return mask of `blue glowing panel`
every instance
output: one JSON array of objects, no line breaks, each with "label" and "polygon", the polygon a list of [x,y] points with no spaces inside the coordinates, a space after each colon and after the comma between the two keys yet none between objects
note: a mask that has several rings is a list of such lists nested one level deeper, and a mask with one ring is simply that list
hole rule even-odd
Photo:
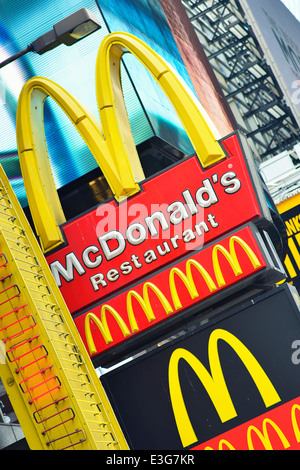
[{"label": "blue glowing panel", "polygon": [[[159,0],[120,0],[116,3],[109,0],[97,0],[110,31],[125,31],[133,34],[146,42],[170,64],[174,67],[185,82],[193,89],[190,79],[181,58]],[[139,62],[130,55],[126,55],[124,61],[155,134],[172,144],[186,153],[192,153],[192,147],[171,104],[160,88]]]},{"label": "blue glowing panel", "polygon": [[[32,76],[44,76],[53,80],[65,88],[81,101],[98,117],[95,90],[95,66],[97,53],[101,40],[110,32],[120,30],[135,34],[149,44],[177,69],[183,79],[189,82],[188,76],[183,64],[158,0],[100,0],[99,2],[91,0],[46,0],[16,0],[18,1],[1,3],[0,10],[0,61],[23,49],[32,41],[52,28],[52,25],[82,7],[86,7],[96,15],[102,24],[102,29],[70,48],[63,45],[41,56],[31,53],[0,70],[0,161],[8,175],[15,191],[22,205],[27,205],[27,200],[20,170],[17,149],[15,122],[18,96],[24,83]],[[192,149],[185,133],[172,107],[164,95],[138,61],[128,55],[122,70],[122,81],[126,105],[136,145],[143,142],[155,134],[187,153],[191,153]],[[45,104],[45,128],[50,160],[57,188],[61,187],[95,168],[97,163],[83,141],[66,116],[52,100],[48,99]]]}]

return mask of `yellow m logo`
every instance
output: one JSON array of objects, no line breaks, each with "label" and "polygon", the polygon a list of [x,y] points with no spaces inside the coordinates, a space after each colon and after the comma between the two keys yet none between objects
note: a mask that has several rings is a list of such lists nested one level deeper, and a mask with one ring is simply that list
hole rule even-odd
[{"label": "yellow m logo", "polygon": [[142,308],[149,322],[155,320],[155,315],[152,308],[149,297],[149,289],[154,292],[157,298],[160,302],[164,309],[167,315],[173,312],[172,308],[165,296],[157,286],[150,282],[146,282],[143,286],[143,297],[139,294],[133,290],[130,290],[127,296],[127,310],[128,316],[133,333],[139,330],[133,311],[132,298],[135,298]]},{"label": "yellow m logo", "polygon": [[183,308],[179,298],[175,282],[175,274],[183,282],[189,293],[192,299],[198,298],[199,294],[196,287],[192,273],[192,266],[201,274],[209,289],[211,293],[212,292],[217,289],[216,285],[209,274],[204,267],[195,260],[191,259],[186,262],[186,275],[180,269],[176,267],[171,269],[169,277],[170,288],[174,305],[176,310]]},{"label": "yellow m logo", "polygon": [[94,341],[93,336],[91,332],[91,328],[90,321],[92,320],[95,324],[101,333],[106,343],[107,344],[112,343],[113,339],[110,332],[107,321],[106,312],[109,312],[115,320],[119,326],[125,338],[131,334],[126,324],[122,318],[115,309],[108,305],[103,305],[101,308],[101,312],[100,314],[101,320],[92,312],[88,312],[85,318],[85,332],[90,354],[93,354],[97,352]]},{"label": "yellow m logo", "polygon": [[[133,309],[133,298],[137,301],[141,307],[146,317],[149,322],[155,320],[155,315],[150,302],[149,293],[149,289],[153,292],[158,300],[159,300],[167,315],[173,312],[173,310],[169,302],[159,288],[151,282],[146,282],[143,286],[143,294],[142,296],[133,290],[130,290],[127,295],[126,302],[127,313],[130,326],[133,333],[139,331],[139,327]],[[126,337],[132,334],[131,333],[126,324],[118,312],[112,307],[106,304],[101,307],[100,319],[92,312],[88,313],[85,318],[85,333],[88,347],[91,355],[97,352],[91,330],[90,319],[94,322],[107,344],[112,343],[113,339],[109,328],[107,322],[106,312],[109,312],[115,320],[125,338]]]},{"label": "yellow m logo", "polygon": [[17,113],[17,137],[21,169],[32,215],[44,252],[48,251],[61,244],[63,239],[59,226],[66,221],[55,186],[48,157],[43,124],[43,109],[45,100],[48,96],[52,97],[67,115],[88,146],[102,170],[117,200],[135,194],[140,190],[139,183],[145,178],[135,146],[125,106],[120,79],[120,65],[123,54],[130,51],[149,71],[171,101],[189,137],[202,166],[206,167],[226,157],[211,130],[213,124],[208,125],[203,116],[205,112],[187,87],[165,61],[146,44],[134,36],[126,33],[112,33],[103,40],[99,49],[96,67],[96,93],[101,123],[81,104],[69,93],[61,87],[47,78],[37,77],[30,79],[24,86],[20,95]]},{"label": "yellow m logo", "polygon": [[[255,269],[256,269],[262,265],[255,254],[248,244],[238,236],[231,236],[229,243],[229,252],[225,247],[220,244],[215,245],[212,252],[212,261],[217,282],[219,287],[226,285],[222,271],[220,267],[219,256],[220,252],[227,259],[235,275],[238,276],[243,273],[236,252],[235,245],[237,244],[244,250]],[[199,272],[211,292],[215,291],[218,288],[212,278],[205,268],[196,261],[191,259],[186,262],[186,275],[177,267],[171,269],[169,278],[170,288],[176,311],[182,307],[176,287],[175,279],[178,278],[183,282],[189,293],[192,299],[198,298],[199,294],[196,287],[192,272],[192,267]]]},{"label": "yellow m logo", "polygon": [[185,360],[189,364],[203,384],[222,422],[228,421],[237,416],[237,414],[225,381],[220,361],[218,349],[218,341],[222,340],[232,347],[236,353],[243,362],[255,383],[267,408],[281,401],[278,394],[270,380],[254,356],[242,342],[232,334],[222,329],[216,329],[212,333],[209,339],[208,348],[208,353],[210,368],[210,372],[204,367],[200,360],[187,350],[179,348],[174,351],[170,359],[169,366],[169,382],[170,396],[176,423],[181,440],[184,447],[189,446],[197,441],[197,437],[191,424],[182,394],[178,369],[180,359]]},{"label": "yellow m logo", "polygon": [[253,433],[257,435],[263,444],[266,450],[274,450],[270,440],[268,429],[271,427],[276,432],[280,439],[285,449],[290,448],[290,444],[286,437],[277,424],[270,419],[266,418],[263,422],[262,432],[255,427],[256,426],[251,426],[248,428],[247,435],[248,446],[249,450],[255,450],[253,444]]},{"label": "yellow m logo", "polygon": [[219,287],[224,286],[226,283],[224,277],[220,268],[219,257],[219,253],[222,253],[229,263],[232,268],[235,275],[238,276],[243,272],[239,263],[235,248],[236,244],[240,245],[243,249],[252,263],[252,264],[255,269],[261,266],[261,265],[257,257],[253,251],[246,242],[237,236],[231,236],[229,244],[229,253],[223,246],[218,244],[214,246],[212,256],[214,269],[216,277]]}]

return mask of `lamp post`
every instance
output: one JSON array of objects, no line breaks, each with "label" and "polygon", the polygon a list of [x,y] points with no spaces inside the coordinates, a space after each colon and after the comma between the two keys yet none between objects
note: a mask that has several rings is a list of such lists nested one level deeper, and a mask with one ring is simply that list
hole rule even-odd
[{"label": "lamp post", "polygon": [[8,58],[0,63],[0,69],[29,52],[35,52],[40,55],[53,49],[61,44],[64,44],[70,46],[92,33],[101,28],[101,26],[96,16],[91,12],[85,8],[82,8],[64,19],[53,25],[52,29],[41,36],[31,43],[24,49]]}]

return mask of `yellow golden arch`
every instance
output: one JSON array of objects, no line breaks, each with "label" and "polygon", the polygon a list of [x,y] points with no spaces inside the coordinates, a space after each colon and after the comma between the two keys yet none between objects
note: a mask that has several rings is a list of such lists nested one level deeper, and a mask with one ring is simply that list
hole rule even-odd
[{"label": "yellow golden arch", "polygon": [[[93,320],[95,324],[98,328],[107,344],[112,343],[113,339],[107,323],[106,315],[108,311],[115,320],[124,336],[126,337],[140,330],[134,313],[134,309],[132,299],[136,300],[142,308],[149,323],[156,319],[149,297],[149,291],[151,290],[164,308],[166,315],[173,313],[173,309],[167,298],[160,289],[152,282],[144,282],[142,295],[138,294],[135,290],[128,290],[126,301],[126,310],[131,330],[129,330],[121,315],[113,308],[107,304],[102,305],[99,318],[92,312],[88,312],[85,318],[85,334],[90,355],[98,352],[94,342],[91,330],[90,320]],[[179,278],[186,288],[192,299],[196,299],[199,295],[193,273],[192,269],[200,273],[211,293],[217,290],[217,286],[208,272],[199,262],[191,258],[186,261],[185,270],[174,266],[170,271],[169,276],[169,288],[171,295],[175,310],[181,309],[182,305],[177,288],[176,282],[176,278]],[[236,277],[243,273],[236,251],[235,246],[237,244],[243,249],[255,269],[261,266],[260,262],[255,254],[248,244],[238,236],[235,235],[230,238],[229,245],[229,251],[221,244],[215,245],[212,252],[212,258],[214,271],[219,287],[222,287],[226,285],[219,261],[219,252],[226,258]]]},{"label": "yellow golden arch", "polygon": [[171,402],[177,427],[183,446],[187,447],[198,441],[193,428],[186,408],[181,389],[178,370],[179,362],[182,359],[188,363],[198,376],[210,397],[222,423],[230,420],[237,416],[237,413],[234,406],[224,378],[218,350],[218,341],[222,340],[232,347],[243,362],[255,383],[267,408],[281,401],[279,396],[272,383],[258,361],[245,345],[235,336],[226,330],[220,329],[215,329],[210,336],[208,346],[208,355],[210,368],[210,372],[205,368],[201,361],[188,350],[181,348],[176,349],[172,354],[169,363],[169,386]]},{"label": "yellow golden arch", "polygon": [[172,103],[189,137],[202,166],[206,167],[217,162],[225,157],[224,153],[211,129],[203,115],[204,111],[191,92],[167,62],[141,40],[131,34],[118,32],[109,34],[102,42],[99,49],[96,65],[96,92],[101,123],[81,104],[69,93],[60,86],[47,78],[35,77],[27,81],[20,94],[17,112],[17,140],[22,174],[33,219],[44,253],[63,243],[63,237],[59,227],[66,220],[61,206],[52,175],[45,138],[43,120],[43,109],[45,100],[49,96],[53,98],[69,118],[84,140],[101,168],[112,190],[116,200],[133,195],[140,190],[139,183],[145,178],[136,149],[127,114],[120,79],[120,65],[123,54],[128,51],[135,56],[153,76]]},{"label": "yellow golden arch", "polygon": [[[290,443],[281,429],[274,421],[266,417],[263,421],[261,429],[253,425],[250,425],[247,430],[247,441],[249,450],[255,450],[253,443],[253,434],[255,434],[260,440],[266,450],[275,450],[272,445],[269,433],[269,429],[271,429],[277,434],[285,450],[291,447]],[[298,444],[300,441],[300,431],[298,423],[296,416],[296,411],[300,411],[300,407],[296,402],[291,409],[291,422],[294,433],[295,439]],[[226,448],[232,450],[236,450],[231,443],[224,439],[219,440],[219,450],[224,450],[226,446]],[[213,450],[211,446],[207,446],[204,450]]]},{"label": "yellow golden arch", "polygon": [[268,427],[271,427],[276,432],[280,439],[285,449],[289,448],[290,444],[286,437],[282,431],[276,423],[269,418],[265,418],[263,422],[262,432],[253,425],[249,426],[247,433],[247,438],[248,446],[249,450],[255,450],[253,445],[252,434],[255,433],[259,438],[263,444],[266,450],[274,450],[270,439],[268,431]]}]

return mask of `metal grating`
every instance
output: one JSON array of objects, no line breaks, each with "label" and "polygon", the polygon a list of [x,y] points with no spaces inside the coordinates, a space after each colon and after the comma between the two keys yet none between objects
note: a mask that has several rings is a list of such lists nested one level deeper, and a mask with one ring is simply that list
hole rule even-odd
[{"label": "metal grating", "polygon": [[247,22],[239,0],[181,0],[191,22],[235,116],[237,122],[250,140],[255,154],[259,154],[262,161],[285,150],[291,149],[299,140],[299,128],[291,110],[286,104],[280,87],[269,65],[251,27]]}]

